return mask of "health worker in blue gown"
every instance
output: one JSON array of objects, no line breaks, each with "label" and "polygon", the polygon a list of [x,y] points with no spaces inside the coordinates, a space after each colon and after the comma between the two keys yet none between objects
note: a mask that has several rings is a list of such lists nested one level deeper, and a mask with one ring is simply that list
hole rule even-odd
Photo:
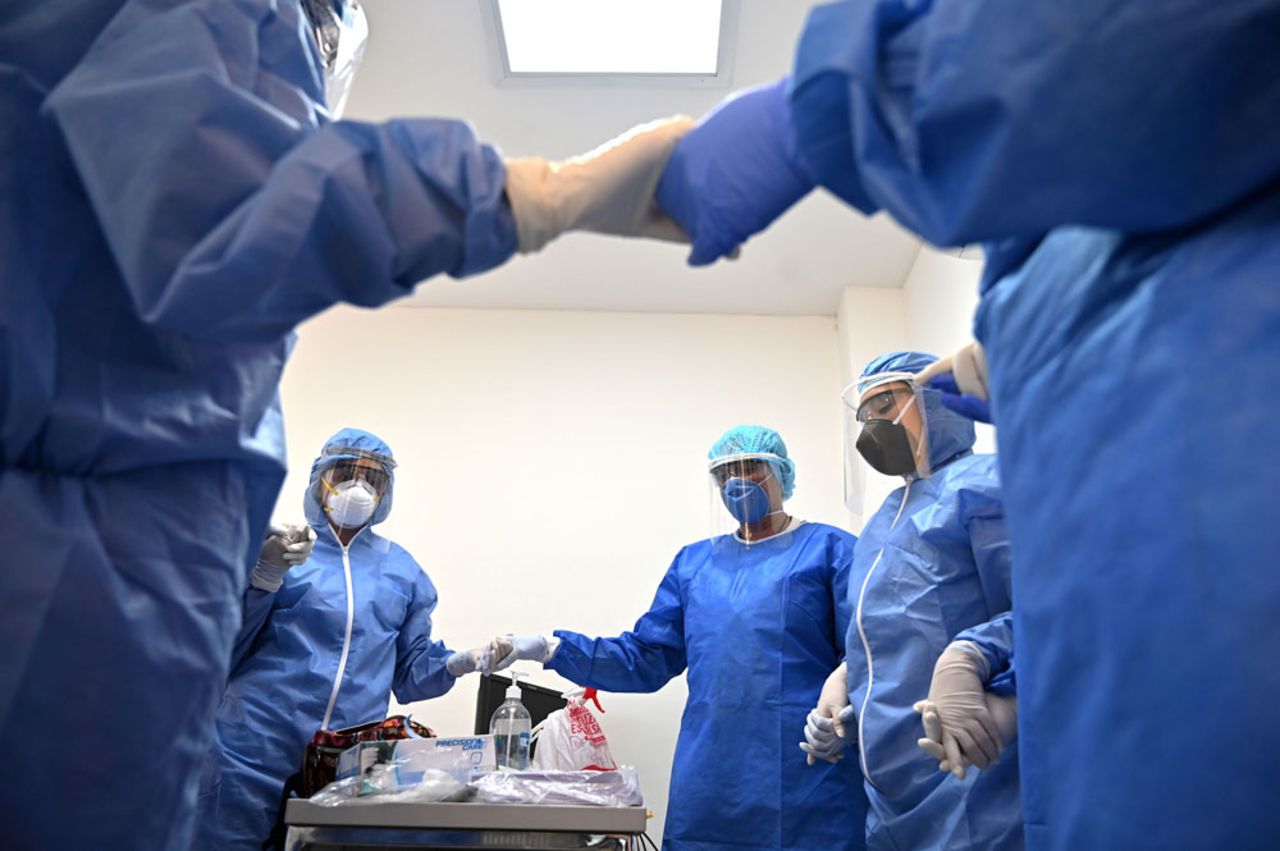
[{"label": "health worker in blue gown", "polygon": [[850,616],[847,579],[856,538],[842,530],[790,516],[782,506],[794,489],[794,465],[778,432],[759,426],[740,426],[727,431],[709,451],[712,481],[732,522],[729,533],[686,546],[674,557],[651,606],[631,630],[616,637],[595,638],[562,629],[551,636],[506,636],[494,640],[512,648],[494,664],[500,668],[521,659],[539,662],[575,683],[615,692],[653,692],[686,670],[689,691],[674,755],[663,841],[667,851],[710,851],[727,848],[792,849],[862,849],[862,835],[849,827],[865,822],[866,803],[857,770],[849,761],[809,768],[794,738],[826,676],[840,660]]},{"label": "health worker in blue gown", "polygon": [[[845,664],[832,673],[805,728],[806,750],[816,757],[840,759],[848,742],[862,767],[870,808],[866,828],[868,849],[1022,849],[1023,841],[1017,766],[1011,604],[1011,557],[995,455],[973,453],[974,422],[944,407],[940,391],[916,385],[912,376],[936,360],[932,355],[907,351],[875,357],[845,394],[847,451],[882,475],[901,476],[904,485],[891,493],[863,527],[849,579],[854,616],[847,636]],[[924,703],[948,733],[956,774],[939,772],[939,760],[919,747]]]},{"label": "health worker in blue gown", "polygon": [[[27,848],[186,849],[190,844],[199,775],[241,614],[241,599],[284,474],[283,427],[276,389],[296,324],[340,301],[373,307],[410,293],[417,281],[436,275],[469,276],[541,246],[565,228],[668,236],[680,231],[655,212],[651,191],[672,143],[689,122],[668,121],[646,126],[587,158],[559,165],[538,159],[506,160],[459,121],[413,118],[374,123],[335,120],[363,48],[364,16],[355,0],[8,0],[0,5],[0,532],[8,547],[0,584],[4,661],[0,668],[0,738],[15,769],[0,788],[0,815],[9,845]],[[79,734],[92,718],[92,746]]]},{"label": "health worker in blue gown", "polygon": [[259,560],[245,592],[245,619],[236,640],[230,677],[217,714],[214,742],[202,777],[195,849],[258,851],[273,828],[286,778],[300,770],[304,749],[315,731],[341,729],[385,718],[392,692],[401,704],[428,699],[448,692],[458,677],[485,667],[488,647],[455,653],[432,637],[432,615],[439,597],[427,574],[406,550],[372,530],[391,515],[396,464],[389,446],[369,432],[346,427],[328,440],[314,463],[303,502],[315,549],[301,564],[278,566]]},{"label": "health worker in blue gown", "polygon": [[724,256],[818,184],[868,215],[882,209],[936,245],[982,243],[987,258],[974,332],[985,348],[988,394],[1000,435],[1000,462],[1015,564],[1013,612],[1017,639],[1020,767],[1027,841],[1031,849],[1257,848],[1273,844],[1280,831],[1275,774],[1280,744],[1267,734],[1280,701],[1280,574],[1271,566],[1280,462],[1280,399],[1274,390],[1280,355],[1280,0],[1153,2],[918,2],[859,0],[817,7],[802,32],[791,79],[731,98],[684,138],[661,182],[659,201],[691,234],[695,264]]}]

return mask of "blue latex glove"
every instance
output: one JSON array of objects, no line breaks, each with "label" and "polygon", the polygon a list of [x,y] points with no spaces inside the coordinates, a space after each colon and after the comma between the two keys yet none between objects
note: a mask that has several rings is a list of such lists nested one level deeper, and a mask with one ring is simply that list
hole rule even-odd
[{"label": "blue latex glove", "polygon": [[979,422],[990,424],[993,422],[989,402],[978,397],[962,393],[958,387],[953,374],[945,373],[933,377],[927,385],[940,391],[940,400],[944,406],[961,415]]},{"label": "blue latex glove", "polygon": [[799,154],[786,93],[787,77],[775,83],[737,93],[719,105],[677,144],[655,193],[660,208],[683,227],[694,245],[688,263],[693,266],[706,265],[735,252],[741,243],[765,228],[816,186]]}]

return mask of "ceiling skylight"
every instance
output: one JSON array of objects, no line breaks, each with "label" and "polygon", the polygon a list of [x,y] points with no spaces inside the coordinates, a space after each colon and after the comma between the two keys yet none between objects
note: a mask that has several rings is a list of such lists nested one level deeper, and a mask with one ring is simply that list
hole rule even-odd
[{"label": "ceiling skylight", "polygon": [[512,74],[613,74],[716,75],[719,49],[721,0],[497,0],[508,72]]}]

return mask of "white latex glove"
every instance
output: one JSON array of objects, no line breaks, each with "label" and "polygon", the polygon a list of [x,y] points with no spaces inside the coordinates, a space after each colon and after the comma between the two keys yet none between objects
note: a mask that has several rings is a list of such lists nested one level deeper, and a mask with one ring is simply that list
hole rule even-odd
[{"label": "white latex glove", "polygon": [[843,752],[854,736],[853,708],[849,703],[847,685],[847,666],[842,663],[828,677],[820,693],[817,705],[807,716],[804,734],[806,740],[798,745],[807,755],[807,765],[813,765],[819,758],[833,764],[843,757]]},{"label": "white latex glove", "polygon": [[[965,775],[965,770],[970,764],[960,751],[959,746],[954,737],[945,733],[935,704],[927,700],[916,703],[914,709],[921,714],[926,736],[918,740],[918,745],[930,756],[939,761],[939,771],[950,772],[962,780]],[[984,695],[987,707],[1006,746],[1017,735],[1017,696],[1001,696],[988,691]]]},{"label": "white latex glove", "polygon": [[255,588],[271,593],[278,591],[282,584],[285,573],[291,568],[306,561],[314,547],[316,535],[313,529],[307,524],[295,525],[290,524],[282,527],[273,526],[268,529],[263,541],[258,560],[251,574],[250,583]]},{"label": "white latex glove", "polygon": [[486,645],[481,647],[452,653],[446,660],[446,669],[453,677],[460,677],[474,672],[489,673],[492,669],[492,662],[491,645]]},{"label": "white latex glove", "polygon": [[939,359],[917,374],[914,379],[917,385],[924,386],[933,378],[940,374],[951,373],[960,392],[984,400],[990,400],[987,376],[987,365],[984,347],[974,340],[950,356]]},{"label": "white latex glove", "polygon": [[[977,646],[967,641],[956,641],[945,649],[935,665],[927,706],[920,710],[926,725],[926,738],[934,739],[931,732],[940,732],[939,739],[954,771],[961,756],[969,764],[984,770],[997,761],[1005,739],[987,704],[985,685],[988,675],[988,666],[985,656]],[[930,717],[934,713],[941,728],[931,727]]]},{"label": "white latex glove", "polygon": [[660,210],[653,195],[676,142],[695,125],[692,119],[680,116],[643,124],[584,155],[553,163],[541,158],[507,160],[506,193],[512,209],[518,236],[518,250],[522,253],[536,252],[563,232],[578,230],[621,236],[640,236],[688,243],[688,238],[680,227]]},{"label": "white latex glove", "polygon": [[509,634],[495,637],[490,643],[488,648],[492,662],[488,672],[494,672],[506,669],[518,661],[531,661],[542,663],[549,661],[558,649],[560,643],[558,638],[537,635],[517,636]]}]

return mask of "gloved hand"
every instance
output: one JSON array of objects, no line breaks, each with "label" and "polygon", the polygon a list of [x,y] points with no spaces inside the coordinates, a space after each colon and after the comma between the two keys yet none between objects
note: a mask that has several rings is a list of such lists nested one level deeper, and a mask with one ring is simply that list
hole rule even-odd
[{"label": "gloved hand", "polygon": [[642,236],[680,242],[689,242],[680,227],[663,213],[654,199],[655,189],[677,140],[694,125],[688,117],[673,117],[642,125],[582,156],[558,162],[537,158],[507,160],[506,192],[516,225],[520,253],[536,252],[563,232],[578,230],[621,236]]},{"label": "gloved hand", "polygon": [[1002,730],[989,708],[984,684],[988,676],[988,663],[981,651],[969,641],[957,641],[948,646],[936,662],[927,702],[920,707],[927,738],[939,742],[953,772],[959,770],[959,776],[964,776],[960,760],[984,770],[997,761],[1006,742],[1007,730]]},{"label": "gloved hand", "polygon": [[915,382],[921,386],[928,385],[941,391],[941,401],[943,405],[960,414],[980,422],[992,423],[987,380],[987,369],[985,352],[980,343],[974,341],[963,347],[954,354],[936,361],[915,376]]},{"label": "gloved hand", "polygon": [[777,82],[734,94],[711,111],[677,145],[658,186],[657,199],[660,208],[678,222],[694,243],[688,262],[694,266],[708,265],[723,256],[735,256],[740,244],[766,227],[815,187],[815,181],[800,155],[786,95],[787,78]]},{"label": "gloved hand", "polygon": [[538,635],[517,636],[509,634],[495,637],[490,643],[489,648],[493,660],[491,671],[494,672],[506,669],[518,661],[532,661],[543,663],[550,661],[559,646],[559,639]]},{"label": "gloved hand", "polygon": [[311,555],[316,539],[316,534],[308,524],[269,527],[265,535],[258,560],[251,574],[250,583],[255,588],[271,593],[278,591],[282,584],[285,573],[291,568],[305,561]]},{"label": "gloved hand", "polygon": [[449,674],[455,677],[460,677],[477,671],[486,674],[493,670],[492,644],[481,647],[452,653],[446,660],[446,668]]},{"label": "gloved hand", "polygon": [[992,416],[989,402],[977,396],[963,393],[959,388],[953,374],[945,373],[934,377],[927,386],[940,390],[940,401],[944,406],[957,413],[972,420],[988,424],[992,424]]},{"label": "gloved hand", "polygon": [[[963,779],[966,769],[970,764],[961,752],[955,737],[947,734],[944,730],[935,704],[926,700],[915,703],[915,710],[921,714],[926,736],[918,740],[918,745],[930,756],[939,761],[939,771],[952,773],[958,778]],[[1017,733],[1017,696],[1006,696],[987,691],[984,695],[985,702],[1005,745],[1013,740]]]},{"label": "gloved hand", "polygon": [[828,677],[820,693],[817,705],[808,715],[804,731],[805,741],[798,746],[807,753],[807,764],[812,765],[820,758],[833,764],[843,757],[843,750],[853,738],[856,731],[853,708],[849,703],[847,685],[847,667],[843,662]]}]

